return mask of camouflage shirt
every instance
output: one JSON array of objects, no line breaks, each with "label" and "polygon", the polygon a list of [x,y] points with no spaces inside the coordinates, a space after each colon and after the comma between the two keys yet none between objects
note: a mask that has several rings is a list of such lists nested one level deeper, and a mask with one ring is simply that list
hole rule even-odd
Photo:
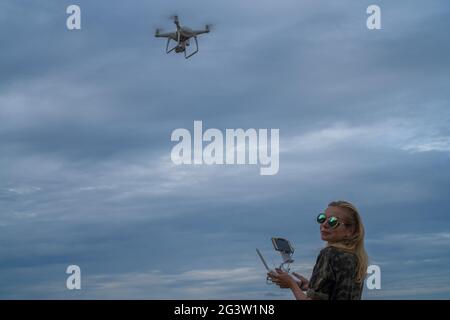
[{"label": "camouflage shirt", "polygon": [[363,282],[359,283],[355,281],[357,270],[357,258],[354,254],[340,250],[332,246],[322,249],[318,257],[311,277],[307,294],[311,299],[332,300],[360,300],[363,288]]}]

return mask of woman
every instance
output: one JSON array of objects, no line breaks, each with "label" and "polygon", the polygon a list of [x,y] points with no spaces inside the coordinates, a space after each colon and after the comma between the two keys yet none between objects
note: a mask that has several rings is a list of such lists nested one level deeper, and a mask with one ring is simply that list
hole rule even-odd
[{"label": "woman", "polygon": [[364,227],[357,209],[351,203],[344,201],[336,201],[330,203],[324,213],[319,214],[317,220],[320,225],[321,240],[327,241],[327,246],[319,253],[310,281],[295,272],[294,275],[301,280],[300,284],[293,279],[288,273],[280,269],[268,274],[272,281],[282,288],[290,288],[297,300],[319,299],[324,300],[360,300],[368,264],[368,258],[364,246]]}]

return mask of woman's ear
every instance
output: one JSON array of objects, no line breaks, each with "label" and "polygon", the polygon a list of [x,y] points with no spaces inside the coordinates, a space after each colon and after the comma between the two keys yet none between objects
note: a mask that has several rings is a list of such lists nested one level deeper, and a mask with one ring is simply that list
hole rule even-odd
[{"label": "woman's ear", "polygon": [[356,229],[354,225],[352,225],[349,231],[350,232],[346,234],[347,239],[348,238],[352,238],[351,237],[355,236],[356,230]]}]

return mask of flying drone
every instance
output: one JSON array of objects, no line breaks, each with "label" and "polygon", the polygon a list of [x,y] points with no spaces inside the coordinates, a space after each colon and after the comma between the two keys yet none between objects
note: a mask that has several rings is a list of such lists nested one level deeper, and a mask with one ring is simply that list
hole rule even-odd
[{"label": "flying drone", "polygon": [[[180,25],[179,19],[177,15],[171,17],[173,21],[176,26],[176,31],[167,33],[161,33],[161,29],[156,29],[155,37],[160,37],[167,38],[166,52],[167,54],[173,51],[177,53],[184,53],[185,58],[187,59],[191,57],[199,51],[197,36],[201,34],[210,33],[210,25],[206,25],[204,30],[193,30],[187,27]],[[195,49],[189,53],[187,47],[189,47],[191,43],[191,39],[194,39],[195,45]],[[170,41],[174,41],[176,44],[170,49]]]}]

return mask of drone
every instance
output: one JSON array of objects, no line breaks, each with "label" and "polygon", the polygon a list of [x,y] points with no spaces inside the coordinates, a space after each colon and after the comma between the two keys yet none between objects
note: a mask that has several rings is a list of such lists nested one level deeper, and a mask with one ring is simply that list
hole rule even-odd
[{"label": "drone", "polygon": [[[176,26],[177,30],[173,32],[167,33],[161,33],[161,29],[156,29],[155,37],[160,37],[167,38],[166,52],[167,54],[173,51],[177,53],[184,53],[185,59],[189,58],[196,54],[199,50],[197,36],[201,34],[209,33],[211,26],[207,24],[204,30],[193,30],[187,27],[180,25],[179,19],[177,15],[172,16],[173,21]],[[187,47],[189,47],[192,39],[194,39],[195,44],[195,48],[192,52],[188,53]],[[170,43],[172,41],[176,42],[176,45],[169,49]]]}]

